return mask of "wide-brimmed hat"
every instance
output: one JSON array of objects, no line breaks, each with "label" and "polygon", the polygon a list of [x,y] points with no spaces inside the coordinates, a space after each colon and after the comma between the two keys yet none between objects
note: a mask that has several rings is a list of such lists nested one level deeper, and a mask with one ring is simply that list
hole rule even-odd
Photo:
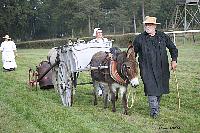
[{"label": "wide-brimmed hat", "polygon": [[6,36],[2,38],[6,39],[12,39],[8,36],[10,35],[4,35]]},{"label": "wide-brimmed hat", "polygon": [[94,28],[93,36],[96,36],[97,31],[101,32],[103,31],[99,28]]},{"label": "wide-brimmed hat", "polygon": [[155,25],[160,24],[162,23],[158,23],[156,22],[157,18],[155,17],[146,16],[144,22],[142,23],[146,24],[150,23],[153,24],[157,24]]}]

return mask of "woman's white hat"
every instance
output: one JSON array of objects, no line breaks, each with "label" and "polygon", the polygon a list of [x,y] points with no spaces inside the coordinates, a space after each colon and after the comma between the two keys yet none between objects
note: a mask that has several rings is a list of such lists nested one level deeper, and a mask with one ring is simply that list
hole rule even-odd
[{"label": "woman's white hat", "polygon": [[95,28],[93,34],[93,36],[96,36],[97,31],[103,32],[102,31],[100,28]]},{"label": "woman's white hat", "polygon": [[8,36],[10,35],[5,35],[6,36],[2,38],[8,39],[12,39]]}]

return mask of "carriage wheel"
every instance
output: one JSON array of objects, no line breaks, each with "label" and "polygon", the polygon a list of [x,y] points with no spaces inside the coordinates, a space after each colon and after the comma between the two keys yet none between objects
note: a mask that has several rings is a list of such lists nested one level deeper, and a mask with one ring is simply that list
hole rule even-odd
[{"label": "carriage wheel", "polygon": [[72,83],[69,72],[68,72],[66,64],[64,62],[60,62],[58,70],[58,86],[60,87],[58,87],[62,102],[64,106],[72,106],[72,92],[73,88]]}]

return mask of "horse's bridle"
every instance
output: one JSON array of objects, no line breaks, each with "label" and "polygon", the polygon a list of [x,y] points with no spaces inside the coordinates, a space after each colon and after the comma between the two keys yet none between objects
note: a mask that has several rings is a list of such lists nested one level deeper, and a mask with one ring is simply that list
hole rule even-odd
[{"label": "horse's bridle", "polygon": [[[126,84],[128,80],[130,82],[128,77],[127,70],[127,66],[124,62],[121,66],[121,74],[124,75],[122,76],[126,78],[126,80],[125,78]],[[130,67],[130,66],[129,65],[129,67]]]},{"label": "horse's bridle", "polygon": [[127,66],[127,64],[126,66],[127,62],[130,62],[134,64],[134,63],[138,64],[136,63],[138,62],[130,60],[125,62],[121,65],[121,73],[126,79],[125,78],[126,84],[128,80],[130,83],[129,77],[128,79],[127,68],[130,69],[131,69],[131,66]]}]

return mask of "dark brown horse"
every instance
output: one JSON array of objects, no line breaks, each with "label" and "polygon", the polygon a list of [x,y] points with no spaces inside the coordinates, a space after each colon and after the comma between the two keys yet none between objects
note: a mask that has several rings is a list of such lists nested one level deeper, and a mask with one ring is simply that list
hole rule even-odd
[{"label": "dark brown horse", "polygon": [[134,87],[138,85],[139,85],[138,78],[137,79],[138,73],[138,66],[135,57],[134,49],[131,45],[126,52],[119,52],[115,55],[114,56],[116,57],[115,60],[112,60],[109,55],[109,53],[103,52],[99,52],[95,54],[92,58],[91,62],[91,66],[97,67],[100,66],[110,66],[108,67],[110,68],[106,69],[91,70],[91,76],[93,81],[94,91],[94,105],[98,104],[97,103],[97,91],[95,90],[99,88],[99,85],[103,86],[104,90],[103,94],[104,98],[104,108],[107,108],[107,105],[109,97],[109,95],[112,103],[112,111],[114,112],[116,111],[115,102],[117,98],[116,98],[118,91],[120,92],[122,100],[123,112],[124,114],[128,114],[127,111],[127,90],[128,84],[131,84],[133,88]]}]

